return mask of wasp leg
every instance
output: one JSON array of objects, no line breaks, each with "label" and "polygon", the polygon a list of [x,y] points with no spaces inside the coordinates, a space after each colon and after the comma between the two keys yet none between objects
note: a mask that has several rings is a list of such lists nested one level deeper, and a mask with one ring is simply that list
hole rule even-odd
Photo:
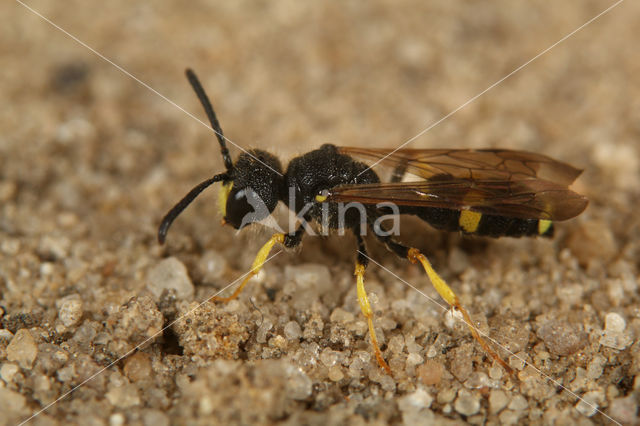
[{"label": "wasp leg", "polygon": [[453,308],[459,311],[462,315],[464,321],[470,329],[472,335],[485,351],[505,369],[509,374],[513,374],[513,369],[494,351],[489,346],[478,331],[466,309],[461,304],[457,296],[454,292],[440,276],[435,271],[426,257],[417,248],[410,248],[396,242],[388,236],[375,235],[393,252],[397,255],[407,259],[415,264],[419,262],[423,267],[429,278],[432,284],[441,297]]},{"label": "wasp leg", "polygon": [[252,265],[252,269],[230,297],[226,297],[214,296],[211,300],[215,302],[228,302],[238,297],[238,296],[251,278],[259,273],[271,250],[276,243],[284,244],[287,235],[280,233],[273,235],[263,246],[259,251]]},{"label": "wasp leg", "polygon": [[300,226],[295,233],[289,234],[281,234],[283,233],[274,234],[263,246],[259,251],[252,265],[252,269],[232,295],[228,297],[215,296],[211,300],[215,302],[228,302],[238,297],[241,292],[251,278],[259,273],[271,250],[276,243],[282,244],[288,248],[294,248],[300,244],[304,233],[304,227]]},{"label": "wasp leg", "polygon": [[[300,244],[305,231],[304,225],[300,225],[294,233],[288,234],[285,236],[284,243],[285,247],[290,249],[296,247]],[[305,219],[308,223],[310,220],[305,217]]]},{"label": "wasp leg", "polygon": [[359,302],[362,312],[367,319],[371,343],[373,347],[376,359],[381,367],[391,376],[391,370],[389,366],[382,356],[382,353],[379,347],[373,323],[373,311],[369,302],[364,285],[364,274],[366,267],[368,264],[368,258],[366,254],[366,249],[362,237],[356,233],[356,236],[358,244],[358,253],[354,275],[356,276],[357,288],[357,293]]}]

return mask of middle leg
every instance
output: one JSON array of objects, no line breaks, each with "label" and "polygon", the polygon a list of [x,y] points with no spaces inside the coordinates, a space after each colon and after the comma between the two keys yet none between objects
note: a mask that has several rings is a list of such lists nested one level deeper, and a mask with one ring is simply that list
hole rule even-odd
[{"label": "middle leg", "polygon": [[364,285],[364,273],[369,261],[366,252],[366,248],[362,237],[357,231],[359,230],[354,230],[358,245],[357,261],[356,262],[355,273],[357,284],[357,293],[359,302],[362,312],[367,319],[371,343],[374,350],[375,356],[378,363],[389,375],[392,375],[390,367],[384,359],[381,351],[379,347],[373,323],[373,311],[369,302]]}]

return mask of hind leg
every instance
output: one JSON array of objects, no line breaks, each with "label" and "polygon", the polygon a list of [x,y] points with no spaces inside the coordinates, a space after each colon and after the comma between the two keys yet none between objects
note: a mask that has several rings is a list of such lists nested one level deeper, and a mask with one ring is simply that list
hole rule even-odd
[{"label": "hind leg", "polygon": [[457,296],[454,292],[433,268],[427,258],[416,248],[411,248],[403,245],[395,241],[389,236],[381,236],[376,234],[379,240],[385,244],[390,250],[400,257],[407,259],[415,264],[420,263],[427,274],[432,284],[441,297],[453,308],[461,313],[464,321],[470,329],[472,335],[482,348],[508,372],[512,374],[513,370],[496,352],[492,350],[483,338],[478,331],[466,309],[461,305]]}]

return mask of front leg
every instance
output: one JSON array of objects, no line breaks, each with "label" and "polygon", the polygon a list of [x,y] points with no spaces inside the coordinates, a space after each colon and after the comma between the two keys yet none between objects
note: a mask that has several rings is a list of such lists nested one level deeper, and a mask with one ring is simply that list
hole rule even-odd
[{"label": "front leg", "polygon": [[263,246],[259,251],[253,263],[250,271],[244,279],[241,284],[234,292],[231,296],[226,297],[216,296],[211,299],[214,302],[228,302],[237,298],[248,282],[252,277],[258,274],[266,260],[271,250],[276,243],[284,244],[287,236],[286,234],[278,233],[273,235]]},{"label": "front leg", "polygon": [[294,233],[286,234],[284,240],[284,244],[286,248],[294,248],[300,245],[303,236],[305,232],[305,227],[301,224]]},{"label": "front leg", "polygon": [[278,233],[273,235],[263,246],[259,251],[252,265],[252,269],[232,295],[227,297],[216,296],[212,298],[212,301],[217,302],[228,302],[238,297],[241,292],[252,277],[258,274],[267,258],[271,250],[276,243],[282,244],[288,248],[293,248],[298,246],[301,242],[304,232],[304,227],[300,226],[295,233],[289,234]]}]

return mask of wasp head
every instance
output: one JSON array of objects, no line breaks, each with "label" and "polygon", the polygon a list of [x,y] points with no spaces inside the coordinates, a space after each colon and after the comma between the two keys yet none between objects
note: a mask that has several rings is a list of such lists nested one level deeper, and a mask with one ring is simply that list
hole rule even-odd
[{"label": "wasp head", "polygon": [[261,150],[252,150],[240,155],[231,170],[229,179],[223,183],[223,187],[220,193],[219,204],[223,217],[223,221],[237,229],[241,229],[246,225],[266,219],[274,210],[280,198],[281,188],[284,181],[280,161],[273,155]]}]

